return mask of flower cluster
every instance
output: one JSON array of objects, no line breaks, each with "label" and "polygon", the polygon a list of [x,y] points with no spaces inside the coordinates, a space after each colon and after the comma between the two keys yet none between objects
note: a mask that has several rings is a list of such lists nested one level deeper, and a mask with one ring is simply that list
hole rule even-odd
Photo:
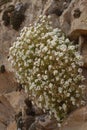
[{"label": "flower cluster", "polygon": [[17,79],[22,85],[23,83],[25,87],[29,93],[29,95],[33,101],[38,106],[44,110],[49,110],[50,115],[56,117],[59,123],[60,122],[64,119],[66,115],[79,106],[84,104],[84,101],[82,100],[82,96],[84,85],[81,85],[81,82],[85,79],[82,75],[82,69],[79,67],[83,65],[82,58],[78,52],[78,46],[74,45],[65,35],[61,30],[57,28],[53,29],[51,25],[51,23],[49,19],[51,17],[41,16],[40,16],[38,22],[33,25],[31,25],[28,27],[24,27],[16,41],[10,49],[9,53],[10,55],[9,60],[10,60],[13,67],[16,72]]}]

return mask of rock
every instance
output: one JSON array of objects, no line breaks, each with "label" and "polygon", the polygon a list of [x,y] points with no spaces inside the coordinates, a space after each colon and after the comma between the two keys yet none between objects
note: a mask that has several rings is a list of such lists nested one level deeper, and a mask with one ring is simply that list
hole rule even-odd
[{"label": "rock", "polygon": [[26,9],[25,4],[24,6],[22,2],[20,2],[16,4],[14,10],[11,14],[10,19],[10,24],[12,25],[13,29],[15,29],[17,32],[21,26],[22,23],[25,19],[25,14],[24,14]]},{"label": "rock", "polygon": [[35,114],[36,114],[34,109],[29,107],[25,109],[26,115],[29,116],[33,116],[34,118]]},{"label": "rock", "polygon": [[82,36],[83,40],[81,48],[81,53],[83,57],[84,65],[85,68],[87,68],[87,38]]},{"label": "rock", "polygon": [[28,130],[46,130],[43,126],[37,125],[37,123],[35,121],[30,127]]},{"label": "rock", "polygon": [[35,114],[38,116],[43,115],[43,110],[34,105]]},{"label": "rock", "polygon": [[83,74],[85,78],[85,81],[83,82],[86,87],[84,93],[84,98],[87,104],[87,68],[83,68]]},{"label": "rock", "polygon": [[45,5],[43,12],[43,14],[47,15],[51,15],[52,26],[55,28],[58,27],[60,27],[59,18],[67,7],[68,7],[71,1],[62,0],[56,1],[58,0],[48,0]]},{"label": "rock", "polygon": [[37,117],[35,122],[33,123],[29,129],[30,130],[59,130],[57,123],[58,122],[54,119],[50,120],[50,119],[47,115],[43,115],[38,117]]},{"label": "rock", "polygon": [[85,106],[83,107],[79,109],[78,109],[72,113],[71,114],[67,119],[66,118],[62,125],[62,127],[58,130],[87,130],[87,106]]},{"label": "rock", "polygon": [[87,1],[83,0],[84,1],[80,0],[73,0],[69,6],[63,14],[60,19],[60,25],[62,29],[66,34],[68,36],[73,39],[77,39],[80,35],[87,35],[87,16],[86,18],[87,9],[86,4],[87,6]]},{"label": "rock", "polygon": [[15,117],[17,125],[17,129],[21,129],[22,130],[24,126],[24,124],[22,116],[22,111],[19,111],[17,115],[15,115]]},{"label": "rock", "polygon": [[27,95],[24,91],[20,92],[12,92],[5,95],[7,99],[10,103],[12,107],[13,107],[15,112],[17,113],[21,110],[22,111],[24,109],[25,105],[24,100],[26,99]]},{"label": "rock", "polygon": [[15,121],[12,122],[8,125],[7,130],[17,130],[17,126]]},{"label": "rock", "polygon": [[12,13],[14,10],[14,5],[9,5],[5,10],[2,15],[2,19],[5,26],[9,26],[10,24],[10,18],[12,14]]},{"label": "rock", "polygon": [[4,125],[4,124],[0,122],[0,129],[2,130],[6,130],[6,125]]},{"label": "rock", "polygon": [[[6,98],[5,96],[1,95],[0,96],[0,129],[2,130],[6,130],[5,129],[9,124],[10,122],[14,120],[15,111],[14,110],[9,102]],[[1,129],[1,128],[2,128],[3,129]]]},{"label": "rock", "polygon": [[33,123],[34,123],[35,119],[35,117],[30,116],[26,116],[24,123],[25,121],[24,126],[24,128],[27,130],[28,130]]},{"label": "rock", "polygon": [[18,83],[16,91],[20,91],[19,92],[23,90],[24,90],[24,88],[22,84]]},{"label": "rock", "polygon": [[7,71],[3,73],[0,73],[0,94],[8,93],[14,91],[12,90],[16,90],[17,85],[13,72],[7,72]]},{"label": "rock", "polygon": [[78,7],[77,9],[75,9],[73,14],[74,18],[79,18],[81,14],[81,12]]},{"label": "rock", "polygon": [[62,15],[63,11],[68,7],[71,1],[66,0],[68,1],[64,0],[58,0],[60,1],[54,0],[48,0],[48,1],[45,7],[45,11],[44,9],[46,15],[56,14],[58,17]]},{"label": "rock", "polygon": [[0,6],[2,6],[3,4],[7,4],[5,3],[12,1],[10,0],[0,0]]},{"label": "rock", "polygon": [[25,102],[26,106],[25,110],[26,114],[26,115],[33,116],[38,116],[44,114],[43,110],[39,108],[35,105],[32,104],[31,100],[28,99],[30,98],[26,98],[24,102]]}]

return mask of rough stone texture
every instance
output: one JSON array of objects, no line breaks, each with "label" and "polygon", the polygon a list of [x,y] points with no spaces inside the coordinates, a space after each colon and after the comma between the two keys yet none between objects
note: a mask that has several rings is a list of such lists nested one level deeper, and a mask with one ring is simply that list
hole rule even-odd
[{"label": "rough stone texture", "polygon": [[35,114],[38,116],[43,115],[43,110],[39,108],[36,107],[38,106],[34,106]]},{"label": "rough stone texture", "polygon": [[81,53],[83,57],[84,63],[84,67],[87,68],[87,38],[85,37],[83,37],[83,39],[82,48],[80,49],[82,49],[81,52]]},{"label": "rough stone texture", "polygon": [[51,18],[53,27],[60,27],[60,25],[59,21],[60,17],[64,11],[65,10],[67,9],[71,1],[72,0],[48,0],[46,4],[45,5],[43,12],[43,14],[50,15],[51,15]]},{"label": "rough stone texture", "polygon": [[17,130],[17,125],[15,121],[15,115],[20,111],[22,111],[22,113],[25,106],[24,101],[27,95],[23,92],[13,92],[3,95],[0,96],[0,130],[10,130],[14,129],[12,130]]},{"label": "rough stone texture", "polygon": [[59,130],[87,130],[87,106],[85,107],[83,107],[77,110],[70,115],[65,121],[62,126]]},{"label": "rough stone texture", "polygon": [[0,94],[3,94],[8,93],[14,91],[17,87],[17,85],[13,72],[7,72],[7,71],[4,73],[0,73]]},{"label": "rough stone texture", "polygon": [[25,126],[26,130],[28,130],[34,122],[35,121],[35,117],[31,116],[26,116],[25,121],[24,128]]},{"label": "rough stone texture", "polygon": [[7,4],[5,3],[12,1],[10,0],[0,0],[0,6],[2,6],[3,4]]},{"label": "rough stone texture", "polygon": [[17,126],[15,121],[12,122],[8,125],[7,130],[17,130]]},{"label": "rough stone texture", "polygon": [[27,98],[27,95],[24,91],[20,92],[14,92],[16,91],[9,93],[5,95],[5,96],[13,108],[16,113],[17,113],[21,110],[22,112],[22,110],[25,106],[24,100]]},{"label": "rough stone texture", "polygon": [[2,123],[0,121],[0,129],[2,130],[6,130],[6,126]]},{"label": "rough stone texture", "polygon": [[13,30],[12,31],[10,27],[8,28],[4,26],[3,25],[1,22],[0,31],[0,65],[3,64],[6,66],[6,69],[11,71],[11,66],[7,59],[8,55],[8,51],[10,46],[11,46],[12,41],[13,42],[17,35],[17,32]]},{"label": "rough stone texture", "polygon": [[51,120],[50,119],[47,115],[44,115],[37,117],[35,122],[30,126],[29,130],[59,130],[57,123],[57,121],[55,119]]},{"label": "rough stone texture", "polygon": [[[87,19],[86,15],[87,11],[87,1],[85,0],[72,0],[71,4],[70,5],[63,14],[60,19],[61,28],[62,28],[65,33],[73,39],[75,39],[79,37],[81,35],[87,35]],[[74,13],[76,9],[79,9],[81,11],[81,15],[77,18],[74,17]]]},{"label": "rough stone texture", "polygon": [[6,128],[11,121],[14,120],[14,112],[15,114],[14,110],[9,102],[6,98],[5,96],[1,95],[0,98],[0,129],[2,130],[6,130]]}]

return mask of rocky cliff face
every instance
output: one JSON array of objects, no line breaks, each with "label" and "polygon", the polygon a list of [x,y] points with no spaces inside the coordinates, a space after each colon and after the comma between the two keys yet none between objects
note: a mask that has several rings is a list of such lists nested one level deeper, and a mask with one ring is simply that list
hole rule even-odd
[{"label": "rocky cliff face", "polygon": [[[70,39],[74,41],[78,44],[79,44],[79,50],[82,55],[84,60],[83,73],[85,77],[87,79],[87,37],[86,39],[87,33],[87,19],[86,15],[87,9],[87,1],[85,0],[21,0],[23,8],[26,4],[26,8],[22,15],[19,17],[24,16],[25,17],[23,21],[23,22],[13,20],[12,18],[14,8],[19,9],[20,5],[18,4],[18,0],[10,0],[4,1],[6,0],[0,0],[0,66],[5,65],[6,70],[5,74],[0,72],[0,130],[12,130],[12,129],[16,130],[15,114],[19,111],[19,108],[22,107],[24,107],[24,101],[26,97],[25,93],[16,92],[17,84],[14,76],[13,71],[7,59],[9,55],[8,52],[9,48],[15,40],[17,36],[18,36],[20,31],[23,27],[33,23],[38,20],[38,16],[41,14],[51,15],[52,17],[52,23],[53,27],[58,27],[62,29]],[[87,129],[87,125],[86,118],[87,108],[85,107],[78,110],[77,110],[69,116],[67,120],[63,123],[62,128],[59,129],[61,130],[85,130]],[[37,121],[33,123],[33,124],[29,130],[36,130],[34,129],[43,130],[43,129],[50,130],[58,130],[58,128],[56,122],[54,121],[50,121],[47,117],[44,122],[42,120],[44,120],[44,116],[41,121],[40,120],[37,124]],[[6,17],[8,18],[8,22],[7,20],[8,26],[2,18],[5,11],[7,11],[10,5],[12,5],[9,13],[7,13]],[[16,23],[19,22],[21,27],[17,30],[14,29],[15,23]],[[86,79],[85,81],[86,87],[87,85],[87,81]],[[16,14],[15,17],[18,17]],[[20,107],[19,107],[19,103],[20,105]],[[86,96],[87,98],[87,93]],[[55,123],[51,123],[54,122],[55,122]],[[40,126],[42,127],[37,127]]]}]

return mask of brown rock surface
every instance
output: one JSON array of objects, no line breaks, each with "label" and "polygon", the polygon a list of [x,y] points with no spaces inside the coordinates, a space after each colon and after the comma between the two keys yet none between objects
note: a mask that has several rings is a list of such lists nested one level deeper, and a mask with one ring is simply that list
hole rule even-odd
[{"label": "brown rock surface", "polygon": [[2,130],[6,130],[6,126],[2,123],[0,121],[0,129]]},{"label": "brown rock surface", "polygon": [[[14,120],[14,114],[15,114],[14,110],[9,102],[4,95],[0,95],[0,128],[1,130],[6,130],[6,128],[11,121]],[[1,128],[2,128],[2,129]]]},{"label": "brown rock surface", "polygon": [[0,6],[1,6],[6,3],[12,1],[10,0],[0,0]]},{"label": "brown rock surface", "polygon": [[62,127],[58,130],[87,130],[87,106],[83,107],[79,109],[78,109],[69,116],[62,125]]},{"label": "brown rock surface", "polygon": [[27,97],[27,95],[24,91],[22,92],[12,92],[5,95],[5,96],[10,103],[16,113],[17,113],[22,109],[26,106],[25,105],[24,101]]},{"label": "brown rock surface", "polygon": [[58,15],[56,16],[61,16],[63,12],[69,5],[71,1],[69,0],[58,0],[60,1],[54,0],[48,0],[45,6],[44,10],[47,15],[51,14],[49,15],[54,14]]},{"label": "brown rock surface", "polygon": [[[86,15],[87,11],[87,1],[85,0],[72,0],[72,1],[70,5],[67,9],[63,14],[60,19],[61,29],[62,27],[63,31],[73,39],[77,38],[81,35],[87,35],[87,19]],[[77,9],[78,11],[78,8],[81,13],[80,16],[76,17],[78,18],[74,17],[75,10]]]},{"label": "brown rock surface", "polygon": [[15,121],[12,122],[8,125],[7,130],[17,130],[17,126]]},{"label": "brown rock surface", "polygon": [[12,92],[12,91],[16,89],[17,85],[16,80],[15,82],[15,78],[13,72],[7,72],[7,71],[4,73],[0,73],[0,92],[1,94],[6,93]]},{"label": "brown rock surface", "polygon": [[27,96],[24,92],[13,92],[3,95],[0,96],[0,128],[3,128],[1,129],[0,130],[10,130],[14,129],[12,130],[17,130],[17,123],[15,121],[15,116],[18,112],[22,111],[23,112],[25,105],[24,101]]},{"label": "brown rock surface", "polygon": [[84,40],[82,44],[82,48],[80,49],[82,49],[81,53],[83,57],[84,63],[84,67],[87,68],[87,38],[85,37],[83,37],[83,41]]},{"label": "brown rock surface", "polygon": [[57,123],[58,122],[54,119],[51,120],[46,114],[45,116],[43,115],[39,117],[38,117],[34,123],[33,123],[29,129],[30,130],[59,130]]}]

